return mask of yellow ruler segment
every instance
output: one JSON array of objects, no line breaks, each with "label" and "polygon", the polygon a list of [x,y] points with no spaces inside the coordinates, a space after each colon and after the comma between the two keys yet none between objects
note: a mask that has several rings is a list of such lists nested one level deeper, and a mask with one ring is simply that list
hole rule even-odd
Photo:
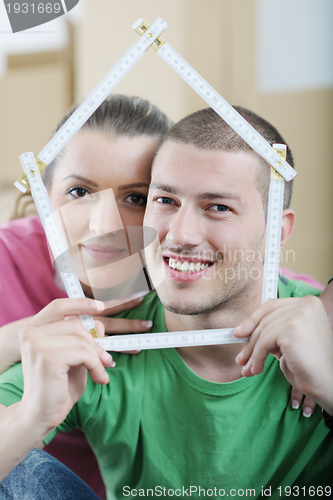
[{"label": "yellow ruler segment", "polygon": [[[281,144],[282,145],[274,145],[273,149],[277,152],[276,153],[280,155],[282,159],[286,161],[287,151],[286,146]],[[284,180],[284,178],[274,169],[276,168],[271,167],[271,180]]]}]

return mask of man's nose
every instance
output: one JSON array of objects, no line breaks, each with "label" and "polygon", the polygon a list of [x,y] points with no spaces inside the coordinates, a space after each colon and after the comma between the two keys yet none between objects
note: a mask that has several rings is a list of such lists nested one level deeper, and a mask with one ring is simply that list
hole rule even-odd
[{"label": "man's nose", "polygon": [[197,246],[201,244],[203,239],[200,227],[201,227],[200,214],[196,212],[193,208],[181,206],[178,210],[171,218],[166,239],[171,243],[176,246],[182,247]]},{"label": "man's nose", "polygon": [[102,235],[114,232],[123,229],[123,226],[118,208],[112,189],[108,189],[94,194],[95,198],[90,210],[89,219],[89,230],[97,235]]}]

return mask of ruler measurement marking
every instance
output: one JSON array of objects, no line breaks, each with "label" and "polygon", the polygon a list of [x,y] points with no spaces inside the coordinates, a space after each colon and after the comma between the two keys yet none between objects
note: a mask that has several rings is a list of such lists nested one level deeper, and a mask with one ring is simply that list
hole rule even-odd
[{"label": "ruler measurement marking", "polygon": [[207,345],[216,345],[230,343],[242,343],[245,339],[239,339],[233,335],[233,328],[227,328],[229,329],[209,330],[188,331],[174,332],[167,332],[144,334],[117,335],[101,338],[96,340],[104,349],[114,351],[156,349],[168,347],[171,348]]}]

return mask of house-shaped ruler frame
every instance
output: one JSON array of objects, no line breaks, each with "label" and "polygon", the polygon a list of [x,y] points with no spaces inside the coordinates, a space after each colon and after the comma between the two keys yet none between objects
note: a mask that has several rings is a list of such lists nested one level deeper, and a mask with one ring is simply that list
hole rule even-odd
[{"label": "house-shaped ruler frame", "polygon": [[[203,99],[211,107],[261,156],[271,165],[271,178],[269,190],[262,303],[271,298],[276,298],[277,292],[282,216],[284,192],[284,180],[291,181],[297,173],[285,160],[286,150],[284,145],[273,145],[274,148],[221,96],[168,44],[159,36],[168,24],[162,19],[158,17],[151,26],[140,18],[133,26],[141,37],[124,55],[76,110],[34,160],[33,153],[25,153],[19,156],[25,172],[15,184],[23,193],[30,187],[52,251],[59,255],[66,246],[59,242],[61,238],[60,229],[55,218],[52,219],[52,207],[40,174],[54,159],[69,141],[107,97],[120,81],[143,55],[151,45],[167,64],[184,79]],[[119,335],[96,340],[107,350],[143,349],[243,342],[247,339],[237,339],[232,332],[233,328],[184,332],[163,332],[155,334]],[[70,262],[67,262],[69,273],[61,273],[69,297],[84,296],[81,286]],[[96,335],[92,318],[88,316],[79,317],[86,328]]]}]

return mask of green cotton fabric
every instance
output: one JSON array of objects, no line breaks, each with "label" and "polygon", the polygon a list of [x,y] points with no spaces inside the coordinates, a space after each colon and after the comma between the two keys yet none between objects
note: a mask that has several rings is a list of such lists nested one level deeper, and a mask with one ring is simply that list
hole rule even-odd
[{"label": "green cotton fabric", "polygon": [[[329,486],[332,480],[333,460],[332,433],[325,427],[319,407],[311,418],[304,418],[300,410],[293,410],[290,403],[290,386],[280,370],[278,361],[272,356],[267,359],[264,372],[252,378],[244,378],[228,383],[214,383],[201,378],[191,371],[175,349],[144,351],[137,355],[115,353],[116,368],[109,370],[110,382],[107,386],[101,386],[91,381],[89,376],[84,395],[73,408],[63,424],[47,437],[46,444],[59,432],[78,427],[84,431],[97,457],[107,490],[108,500],[125,498],[174,496],[199,498],[205,496],[216,498],[225,496],[260,498],[264,487],[271,498],[283,498],[286,487],[298,488],[300,498],[313,498],[310,488]],[[165,331],[164,309],[153,291],[145,299],[142,305],[132,310],[121,313],[118,317],[149,319],[153,321],[152,332]],[[21,398],[23,385],[21,368],[19,363],[0,376],[0,402],[8,406]],[[301,296],[309,294],[319,295],[320,291],[300,282],[283,278],[279,283],[279,297]]]}]

